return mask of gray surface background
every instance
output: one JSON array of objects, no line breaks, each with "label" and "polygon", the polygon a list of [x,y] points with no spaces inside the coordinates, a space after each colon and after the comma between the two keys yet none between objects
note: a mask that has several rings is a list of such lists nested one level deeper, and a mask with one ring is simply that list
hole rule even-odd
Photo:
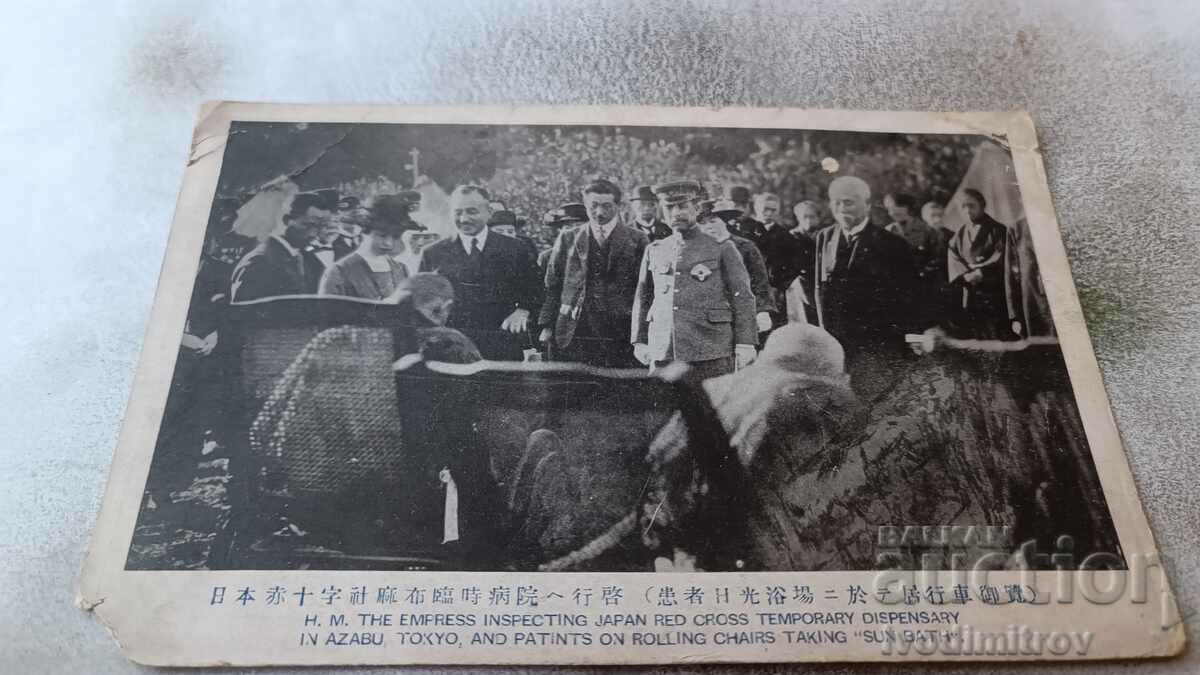
[{"label": "gray surface background", "polygon": [[[738,105],[933,110],[1029,109],[1036,121],[1068,253],[1117,419],[1160,547],[1172,558],[1174,588],[1185,606],[1200,606],[1200,520],[1197,401],[1200,397],[1200,256],[1200,158],[1200,4],[1180,2],[866,2],[746,3],[675,0],[646,2],[439,2],[421,3],[31,3],[6,7],[0,31],[0,196],[5,215],[0,246],[0,462],[5,478],[0,504],[0,672],[124,672],[132,670],[97,621],[72,606],[74,581],[97,509],[140,348],[198,105],[208,99],[316,102]],[[1094,664],[1077,668],[1193,673],[1200,665],[1195,649],[1181,660],[1140,664]]]}]

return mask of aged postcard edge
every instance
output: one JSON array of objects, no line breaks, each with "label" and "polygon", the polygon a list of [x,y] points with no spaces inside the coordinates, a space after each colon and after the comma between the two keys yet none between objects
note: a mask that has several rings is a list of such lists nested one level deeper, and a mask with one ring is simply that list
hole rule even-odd
[{"label": "aged postcard edge", "polygon": [[[1045,228],[1032,228],[1035,250],[1051,299],[1051,309],[1057,325],[1068,328],[1062,344],[1092,452],[1118,535],[1126,552],[1156,553],[1153,535],[1137,492],[1083,319],[1054,211],[1031,119],[1027,114],[1006,112],[951,113],[728,108],[685,108],[574,106],[399,106],[365,105],[339,106],[210,102],[201,107],[142,350],[106,489],[78,586],[77,605],[95,612],[130,658],[141,663],[138,645],[122,642],[115,623],[121,619],[103,607],[109,593],[120,590],[119,576],[132,573],[122,569],[169,384],[163,374],[172,370],[212,198],[216,188],[229,127],[232,121],[360,123],[470,124],[741,127],[922,134],[972,134],[990,137],[1011,149],[1024,206]],[[1143,653],[1169,656],[1182,651],[1185,633],[1178,624],[1144,647]],[[508,663],[531,663],[529,659],[516,658]],[[153,574],[194,574],[198,572],[161,572]]]}]

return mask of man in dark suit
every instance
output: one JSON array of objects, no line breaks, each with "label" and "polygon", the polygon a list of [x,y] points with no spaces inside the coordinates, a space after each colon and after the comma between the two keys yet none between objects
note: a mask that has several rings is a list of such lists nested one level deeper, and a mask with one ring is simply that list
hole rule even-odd
[{"label": "man in dark suit", "polygon": [[1012,339],[1017,336],[1011,330],[1005,291],[1006,278],[1004,261],[1006,244],[1008,240],[1008,228],[986,213],[986,201],[982,193],[973,189],[965,189],[961,206],[968,220],[950,240],[946,258],[947,269],[953,303],[951,311],[951,332],[960,337],[990,339]]},{"label": "man in dark suit", "polygon": [[650,185],[641,185],[636,188],[634,196],[631,200],[635,217],[632,226],[643,234],[651,241],[656,241],[671,236],[673,230],[659,218],[659,208],[657,199]]},{"label": "man in dark suit", "polygon": [[766,231],[765,226],[751,215],[752,211],[752,194],[749,188],[743,185],[732,185],[725,188],[724,199],[733,202],[742,215],[730,223],[732,233],[747,239],[757,244],[759,239]]},{"label": "man in dark suit", "polygon": [[231,301],[240,302],[276,296],[315,294],[325,267],[320,260],[306,250],[332,218],[335,203],[331,203],[326,197],[314,192],[306,192],[295,195],[287,212],[283,217],[284,232],[272,234],[243,258],[234,270],[231,283]]},{"label": "man in dark suit", "polygon": [[575,361],[605,367],[637,367],[628,331],[638,279],[638,269],[644,251],[649,242],[647,235],[620,222],[618,215],[622,191],[608,180],[596,180],[583,189],[583,200],[589,220],[584,226],[562,232],[558,237],[547,263],[544,281],[544,300],[539,319],[541,327],[540,341],[550,346],[554,360]]},{"label": "man in dark suit", "polygon": [[475,340],[486,359],[521,360],[523,348],[530,346],[531,340],[528,331],[532,326],[531,318],[541,304],[542,286],[535,257],[528,247],[510,237],[489,233],[487,225],[492,214],[489,192],[484,188],[472,184],[456,187],[450,197],[452,217],[458,232],[456,236],[433,244],[423,251],[420,271],[439,273],[450,280],[455,290],[456,302],[449,326],[463,331]]},{"label": "man in dark suit", "polygon": [[[573,202],[565,204],[544,214],[543,219],[543,225],[553,230],[557,233],[574,228],[582,223],[586,223],[589,219],[586,208],[582,203]],[[539,269],[543,276],[554,248],[548,248],[540,252],[537,259]]]},{"label": "man in dark suit", "polygon": [[792,290],[789,298],[798,303],[802,303],[803,307],[787,304],[786,309],[789,317],[799,321],[802,317],[809,324],[818,324],[818,319],[814,303],[814,271],[815,249],[814,238],[821,227],[821,208],[814,200],[802,200],[792,207],[797,225],[788,232],[795,240],[800,258],[804,261],[798,272],[798,289]]},{"label": "man in dark suit", "polygon": [[910,305],[916,274],[908,244],[902,239],[869,222],[870,187],[858,177],[845,176],[834,179],[829,188],[830,206],[836,222],[816,235],[815,300],[820,325],[841,342],[851,366],[852,380],[856,387],[867,386],[874,395],[889,387],[894,362],[905,355],[904,333],[927,328],[918,324]]},{"label": "man in dark suit", "polygon": [[772,326],[772,316],[776,308],[771,290],[768,272],[763,254],[753,242],[733,234],[729,230],[729,223],[741,214],[732,203],[726,200],[706,200],[701,203],[701,214],[698,221],[698,227],[705,233],[719,242],[730,241],[735,245],[747,270],[756,304],[755,312],[756,326],[760,334],[770,330]]},{"label": "man in dark suit", "polygon": [[771,193],[762,193],[755,196],[754,202],[756,215],[764,227],[756,243],[765,261],[772,295],[771,326],[766,330],[788,323],[788,309],[786,305],[787,291],[793,282],[811,262],[812,248],[789,232],[787,227],[780,222],[781,203],[779,197]]}]

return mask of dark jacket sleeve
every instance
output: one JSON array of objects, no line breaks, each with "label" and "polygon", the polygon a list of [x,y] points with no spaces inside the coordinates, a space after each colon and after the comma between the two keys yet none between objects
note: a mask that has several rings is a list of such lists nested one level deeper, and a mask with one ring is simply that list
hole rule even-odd
[{"label": "dark jacket sleeve", "polygon": [[771,298],[770,285],[767,270],[763,256],[757,247],[751,241],[748,246],[741,246],[743,261],[746,267],[750,280],[752,292],[756,302],[755,312],[776,312],[776,307]]},{"label": "dark jacket sleeve", "polygon": [[568,240],[571,231],[564,231],[559,233],[551,252],[547,259],[543,285],[544,293],[538,324],[544,328],[553,326],[560,306],[566,260],[566,253],[570,247]]},{"label": "dark jacket sleeve", "polygon": [[426,248],[421,255],[421,261],[419,267],[419,272],[437,272],[437,260],[439,253],[439,241],[434,244]]},{"label": "dark jacket sleeve", "polygon": [[259,254],[252,252],[240,261],[233,273],[231,279],[231,302],[242,302],[267,297],[273,294],[270,287],[270,280],[266,270],[265,257]]},{"label": "dark jacket sleeve", "polygon": [[726,295],[733,312],[733,322],[734,344],[756,345],[758,340],[755,318],[755,300],[751,288],[749,275],[740,253],[732,242],[727,241],[720,245],[720,258],[723,275],[726,285]]},{"label": "dark jacket sleeve", "polygon": [[928,327],[919,325],[926,312],[920,303],[930,301],[918,290],[918,279],[916,263],[909,246],[901,237],[889,234],[888,260],[891,264],[892,283],[889,288],[881,289],[891,297],[887,305],[896,309],[893,314],[895,328],[902,333],[923,330]]},{"label": "dark jacket sleeve", "polygon": [[516,293],[516,308],[528,310],[536,318],[541,308],[543,296],[543,282],[540,270],[537,264],[536,253],[527,246],[521,244],[515,240],[512,240],[516,262],[515,274],[517,275],[514,286]]}]

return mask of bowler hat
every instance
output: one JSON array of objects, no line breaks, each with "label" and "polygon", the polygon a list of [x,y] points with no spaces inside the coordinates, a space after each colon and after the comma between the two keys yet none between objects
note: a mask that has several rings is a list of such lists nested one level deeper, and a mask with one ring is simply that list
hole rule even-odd
[{"label": "bowler hat", "polygon": [[507,210],[497,210],[492,212],[488,222],[488,227],[497,226],[502,226],[507,225],[515,228],[517,225],[517,218],[514,212]]},{"label": "bowler hat", "polygon": [[633,198],[634,201],[657,201],[653,188],[649,185],[641,185],[635,188],[635,195]]},{"label": "bowler hat", "polygon": [[726,186],[725,195],[726,199],[738,204],[750,203],[752,197],[750,189],[743,185]]},{"label": "bowler hat", "polygon": [[582,203],[569,203],[546,212],[543,217],[543,224],[550,227],[562,227],[567,225],[580,223],[588,220],[586,208]]}]

